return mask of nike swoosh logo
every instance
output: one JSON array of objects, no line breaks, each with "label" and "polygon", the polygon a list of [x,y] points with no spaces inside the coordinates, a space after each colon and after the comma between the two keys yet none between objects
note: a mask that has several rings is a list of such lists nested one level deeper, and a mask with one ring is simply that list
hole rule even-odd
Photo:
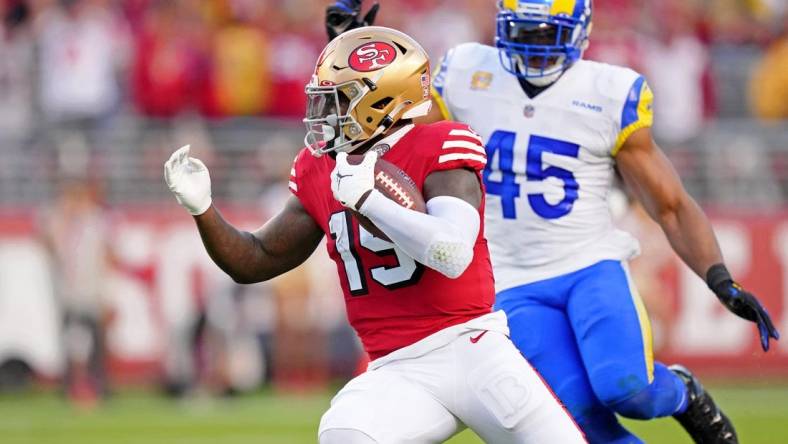
[{"label": "nike swoosh logo", "polygon": [[470,342],[474,344],[478,342],[487,332],[487,330],[484,331],[478,335],[470,338]]},{"label": "nike swoosh logo", "polygon": [[351,174],[347,175],[343,175],[338,173],[336,176],[336,183],[338,187],[341,183],[341,181],[343,178],[350,177],[353,175]]}]

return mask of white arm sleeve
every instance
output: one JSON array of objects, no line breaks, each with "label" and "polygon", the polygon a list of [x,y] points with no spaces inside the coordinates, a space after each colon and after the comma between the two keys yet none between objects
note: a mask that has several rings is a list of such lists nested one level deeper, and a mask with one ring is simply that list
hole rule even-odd
[{"label": "white arm sleeve", "polygon": [[440,196],[430,199],[426,204],[427,210],[426,214],[404,208],[374,189],[359,211],[385,233],[402,251],[419,262],[452,279],[459,277],[473,260],[473,251],[480,228],[480,213],[470,204],[456,197]]}]

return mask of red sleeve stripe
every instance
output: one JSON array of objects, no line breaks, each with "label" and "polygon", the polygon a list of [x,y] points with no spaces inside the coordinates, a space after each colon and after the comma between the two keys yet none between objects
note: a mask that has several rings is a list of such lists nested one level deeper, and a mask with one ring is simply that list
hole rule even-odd
[{"label": "red sleeve stripe", "polygon": [[477,143],[473,142],[466,141],[460,140],[450,140],[443,143],[442,149],[448,149],[459,148],[471,150],[486,155],[485,149]]},{"label": "red sleeve stripe", "polygon": [[298,190],[297,184],[295,182],[291,181],[289,181],[289,187],[293,192],[297,192]]},{"label": "red sleeve stripe", "polygon": [[456,129],[452,129],[449,134],[451,136],[461,136],[471,138],[477,140],[481,145],[483,142],[482,138],[474,132],[470,130]]},{"label": "red sleeve stripe", "polygon": [[474,161],[486,166],[486,157],[468,153],[453,153],[439,156],[438,163],[444,163],[452,161],[461,160],[467,160]]}]

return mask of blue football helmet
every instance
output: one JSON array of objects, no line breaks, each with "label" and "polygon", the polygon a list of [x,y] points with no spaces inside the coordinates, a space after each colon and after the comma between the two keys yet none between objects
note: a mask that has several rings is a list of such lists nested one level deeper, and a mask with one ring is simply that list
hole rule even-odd
[{"label": "blue football helmet", "polygon": [[503,67],[508,71],[538,86],[546,86],[558,79],[563,71],[579,60],[588,44],[588,39],[591,28],[592,0],[500,0],[498,4],[496,46],[501,49],[500,56]]}]

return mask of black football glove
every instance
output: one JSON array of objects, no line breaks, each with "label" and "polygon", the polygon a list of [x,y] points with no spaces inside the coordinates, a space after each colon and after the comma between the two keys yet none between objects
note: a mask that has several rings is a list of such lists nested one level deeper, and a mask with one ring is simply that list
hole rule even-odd
[{"label": "black football glove", "polygon": [[346,31],[360,27],[373,25],[377,13],[380,5],[376,2],[363,17],[360,17],[361,13],[362,0],[337,0],[334,4],[327,7],[326,12],[326,29],[330,41]]},{"label": "black football glove", "polygon": [[779,340],[779,335],[767,311],[753,294],[745,290],[733,280],[729,272],[723,264],[716,264],[709,269],[706,276],[709,287],[728,310],[742,318],[756,323],[759,331],[761,345],[764,351],[768,351],[770,337]]}]

